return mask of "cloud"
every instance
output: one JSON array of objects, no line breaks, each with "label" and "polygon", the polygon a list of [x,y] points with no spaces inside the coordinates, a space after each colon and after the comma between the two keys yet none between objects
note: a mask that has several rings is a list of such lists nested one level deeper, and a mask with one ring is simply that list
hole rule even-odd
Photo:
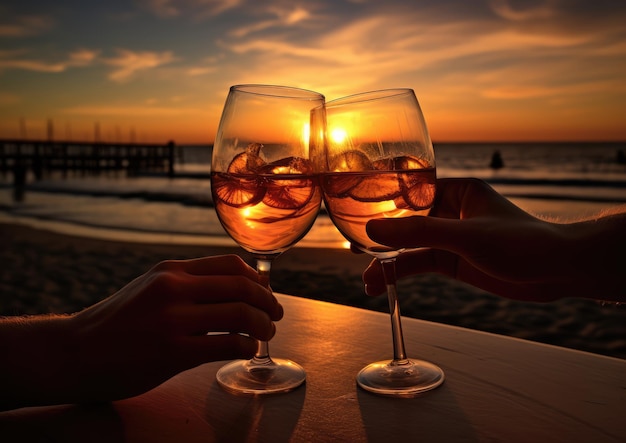
[{"label": "cloud", "polygon": [[138,72],[156,68],[172,62],[176,59],[171,51],[156,52],[148,51],[133,51],[125,49],[118,49],[116,57],[105,59],[105,63],[116,68],[108,76],[110,80],[117,82],[124,82],[129,80]]},{"label": "cloud", "polygon": [[84,49],[80,49],[68,54],[67,59],[55,62],[23,57],[30,52],[26,50],[0,51],[0,71],[8,69],[15,69],[48,73],[58,73],[63,72],[72,67],[83,67],[92,64],[97,58],[99,51]]},{"label": "cloud", "polygon": [[241,43],[229,44],[224,45],[234,52],[240,54],[246,54],[252,52],[268,53],[274,56],[291,56],[306,57],[314,59],[322,59],[329,55],[325,60],[333,59],[332,54],[327,54],[326,48],[304,47],[280,40],[264,39],[256,39]]},{"label": "cloud", "polygon": [[375,17],[358,21],[323,36],[320,40],[311,42],[307,46],[278,38],[250,39],[246,41],[222,44],[237,53],[243,54],[254,52],[264,52],[276,56],[290,56],[307,57],[328,63],[355,64],[366,67],[373,63],[384,63],[378,68],[385,68],[389,61],[393,61],[396,69],[411,70],[445,60],[496,52],[519,51],[535,51],[543,49],[575,47],[590,42],[589,35],[565,36],[555,36],[540,34],[527,34],[513,30],[487,30],[470,35],[465,29],[461,37],[453,40],[445,35],[454,35],[460,26],[448,25],[424,25],[421,32],[417,33],[412,22],[396,17]]},{"label": "cloud", "polygon": [[118,49],[116,56],[108,58],[100,58],[100,51],[84,48],[70,52],[65,60],[59,61],[49,61],[33,58],[26,58],[30,51],[24,50],[0,51],[0,71],[10,69],[17,69],[47,73],[60,73],[72,68],[90,66],[100,61],[115,68],[109,75],[109,79],[115,82],[124,82],[129,80],[138,72],[156,68],[174,61],[175,57],[171,51],[156,52],[150,51],[134,51],[126,49]]},{"label": "cloud", "polygon": [[288,12],[284,17],[284,21],[286,24],[293,25],[299,23],[304,20],[310,17],[310,13],[307,10],[300,7],[296,7],[296,8]]},{"label": "cloud", "polygon": [[[439,6],[434,4],[433,8],[416,8],[398,11],[393,8],[355,15],[322,16],[312,13],[293,29],[276,19],[255,29],[253,23],[231,28],[240,31],[222,35],[219,44],[229,54],[220,66],[222,77],[241,82],[268,82],[299,86],[321,91],[330,99],[356,92],[401,85],[414,88],[420,98],[435,115],[441,109],[470,109],[479,107],[538,104],[576,103],[587,94],[597,103],[605,95],[625,93],[618,80],[626,71],[626,40],[621,27],[596,25],[582,29],[571,26],[556,26],[563,12],[548,14],[547,9],[526,10],[528,21],[499,18],[488,12],[443,15]],[[552,7],[552,1],[544,2],[544,8]],[[535,20],[530,20],[530,13],[535,14]]]},{"label": "cloud", "polygon": [[553,97],[567,97],[580,97],[587,95],[598,93],[622,93],[626,92],[626,86],[622,82],[606,81],[594,81],[590,82],[576,82],[571,84],[555,85],[550,87],[532,86],[528,86],[521,84],[513,84],[505,86],[500,86],[483,90],[482,95],[488,98],[497,99],[514,100]]},{"label": "cloud", "polygon": [[67,64],[63,63],[52,63],[36,60],[31,60],[5,59],[0,61],[0,70],[9,69],[17,69],[31,71],[51,73],[57,73],[65,71],[67,68]]},{"label": "cloud", "polygon": [[[437,36],[429,37],[432,25],[422,26],[411,17],[400,17],[388,14],[373,17],[369,16],[360,19],[348,20],[320,34],[314,34],[303,42],[285,38],[281,32],[246,38],[235,38],[221,41],[221,45],[240,57],[245,56],[252,71],[249,75],[271,73],[277,77],[281,72],[286,78],[296,79],[300,82],[315,84],[327,80],[329,84],[322,85],[334,92],[337,88],[330,83],[337,83],[337,79],[349,79],[350,87],[359,88],[375,84],[381,79],[415,71],[435,61],[441,57],[437,50],[441,48],[438,31]],[[430,52],[438,58],[433,59],[428,56]],[[446,39],[448,34],[447,29],[443,34]]]},{"label": "cloud", "polygon": [[11,37],[15,38],[32,36],[41,34],[46,32],[54,27],[55,22],[51,17],[34,15],[35,16],[22,16],[14,18],[12,23],[0,23],[0,37]]},{"label": "cloud", "polygon": [[189,2],[195,5],[195,9],[199,10],[199,16],[203,18],[216,16],[224,12],[229,10],[234,9],[243,4],[243,0],[192,0]]},{"label": "cloud", "polygon": [[515,86],[504,86],[502,87],[490,88],[483,91],[482,95],[488,98],[501,99],[526,99],[540,97],[544,97],[553,95],[558,91],[553,88],[541,87]]},{"label": "cloud", "polygon": [[214,73],[217,71],[217,67],[213,66],[208,66],[206,67],[192,67],[186,70],[188,76],[200,76]]},{"label": "cloud", "polygon": [[201,76],[215,73],[219,71],[219,67],[221,62],[223,58],[222,54],[216,54],[209,57],[206,57],[199,61],[194,65],[188,66],[184,69],[184,73],[190,77]]},{"label": "cloud", "polygon": [[140,3],[143,7],[155,15],[162,18],[171,18],[181,16],[186,16],[198,19],[216,16],[226,11],[240,6],[244,0],[141,0]]},{"label": "cloud", "polygon": [[181,12],[180,9],[169,0],[144,0],[140,3],[147,9],[157,16],[165,18],[178,16]]},{"label": "cloud", "polygon": [[312,17],[311,13],[306,9],[299,7],[285,9],[273,7],[267,9],[267,13],[275,17],[271,19],[254,21],[252,23],[237,27],[230,31],[230,35],[237,37],[245,37],[250,34],[269,29],[279,27],[291,27],[302,24],[303,22]]},{"label": "cloud", "polygon": [[95,50],[83,49],[79,49],[69,54],[69,59],[67,63],[71,66],[86,66],[90,64],[96,60],[98,56],[100,51]]},{"label": "cloud", "polygon": [[89,105],[69,107],[60,110],[62,113],[70,115],[108,117],[170,117],[184,115],[197,115],[206,113],[206,109],[201,109],[193,107],[171,106],[155,106],[151,105],[155,100],[149,100],[146,106],[106,105],[101,106],[95,105]]},{"label": "cloud", "polygon": [[557,0],[546,0],[537,4],[528,5],[527,3],[519,2],[513,2],[510,0],[490,0],[490,4],[494,12],[501,17],[514,21],[523,21],[547,19],[556,15]]}]

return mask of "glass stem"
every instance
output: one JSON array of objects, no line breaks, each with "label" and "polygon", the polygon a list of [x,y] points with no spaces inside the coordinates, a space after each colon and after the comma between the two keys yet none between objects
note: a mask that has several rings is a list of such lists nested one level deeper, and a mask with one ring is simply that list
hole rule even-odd
[{"label": "glass stem", "polygon": [[395,264],[395,257],[393,258],[380,260],[382,267],[387,291],[391,320],[393,347],[393,365],[400,365],[408,363],[406,355],[401,322],[401,316],[397,293],[396,271]]},{"label": "glass stem", "polygon": [[[259,277],[259,283],[271,290],[270,286],[270,282],[271,260],[257,258],[257,270]],[[266,341],[259,341],[257,343],[257,350],[252,362],[254,364],[267,364],[271,363],[271,360],[269,352],[269,343]]]}]

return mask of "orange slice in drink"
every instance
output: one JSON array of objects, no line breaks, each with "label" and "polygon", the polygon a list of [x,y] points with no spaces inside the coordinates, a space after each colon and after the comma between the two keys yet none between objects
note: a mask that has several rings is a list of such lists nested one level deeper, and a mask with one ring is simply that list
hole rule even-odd
[{"label": "orange slice in drink", "polygon": [[[401,178],[402,198],[408,206],[415,210],[421,210],[429,208],[433,205],[435,197],[436,188],[435,181],[435,175],[434,170],[431,169],[423,174],[417,175],[411,175],[403,174],[404,178]],[[396,202],[396,206],[399,207],[398,202]]]},{"label": "orange slice in drink", "polygon": [[217,203],[220,201],[230,206],[239,208],[256,205],[262,200],[265,193],[265,189],[259,185],[258,177],[254,176],[238,174],[234,175],[227,173],[214,173],[211,183],[214,197]]},{"label": "orange slice in drink", "polygon": [[372,164],[374,168],[374,169],[388,171],[395,170],[395,159],[391,158],[383,158],[385,159],[380,159],[373,162]]},{"label": "orange slice in drink", "polygon": [[259,183],[258,172],[266,163],[259,155],[262,145],[258,143],[250,143],[244,151],[235,156],[229,165],[226,173],[216,173],[212,179],[213,194],[219,200],[230,206],[239,208],[248,206],[252,206],[260,202],[263,198],[266,190]]},{"label": "orange slice in drink", "polygon": [[414,157],[407,156],[395,158],[395,162],[397,169],[402,171],[399,177],[402,194],[402,198],[405,202],[395,201],[398,208],[407,206],[415,210],[422,210],[431,207],[434,201],[436,185],[435,187],[436,176],[435,169],[425,160]]},{"label": "orange slice in drink", "polygon": [[229,165],[227,172],[234,174],[256,174],[260,168],[262,168],[266,163],[259,155],[260,149],[264,146],[258,143],[250,143],[245,151],[236,155]]},{"label": "orange slice in drink", "polygon": [[[324,177],[324,192],[331,197],[344,197],[348,196],[350,191],[362,181],[363,176],[360,172],[372,170],[373,166],[368,157],[360,151],[356,150],[349,150],[336,155],[329,160],[329,171],[332,175]],[[339,172],[344,174],[334,174]]]},{"label": "orange slice in drink", "polygon": [[358,172],[367,171],[373,169],[372,161],[362,152],[357,150],[348,150],[332,157],[329,162],[329,172]]},{"label": "orange slice in drink", "polygon": [[432,167],[427,160],[421,159],[411,156],[400,156],[393,159],[394,166],[394,170],[402,171],[403,170],[409,170],[422,169]]},{"label": "orange slice in drink", "polygon": [[301,208],[307,204],[312,197],[315,190],[315,183],[311,175],[313,168],[311,164],[308,160],[298,157],[288,157],[269,164],[261,168],[262,179],[266,189],[263,199],[263,203],[273,208],[297,210]]},{"label": "orange slice in drink", "polygon": [[392,172],[374,172],[362,177],[359,183],[349,191],[349,195],[356,200],[363,202],[368,202],[390,200],[395,198],[401,195],[400,183],[397,174]]},{"label": "orange slice in drink", "polygon": [[349,195],[349,191],[359,184],[362,179],[362,174],[342,173],[344,174],[339,174],[327,175],[322,177],[322,186],[325,194],[330,197],[335,197],[344,198]]}]

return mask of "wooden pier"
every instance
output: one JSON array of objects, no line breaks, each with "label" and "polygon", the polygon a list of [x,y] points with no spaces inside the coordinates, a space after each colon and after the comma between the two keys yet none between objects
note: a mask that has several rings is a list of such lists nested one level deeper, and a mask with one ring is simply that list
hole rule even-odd
[{"label": "wooden pier", "polygon": [[124,171],[128,176],[138,175],[145,172],[163,172],[170,176],[174,176],[175,148],[174,142],[162,144],[113,143],[99,142],[55,141],[24,140],[0,140],[0,174],[13,173],[16,184],[25,178],[28,171],[32,171],[35,180],[39,180],[55,172],[59,172],[64,176],[71,172],[87,175],[94,175],[111,171]]}]

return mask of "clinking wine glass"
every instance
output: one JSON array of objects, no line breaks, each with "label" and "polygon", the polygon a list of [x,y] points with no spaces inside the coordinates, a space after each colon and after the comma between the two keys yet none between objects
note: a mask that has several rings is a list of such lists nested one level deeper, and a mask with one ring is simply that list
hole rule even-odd
[{"label": "clinking wine glass", "polygon": [[[321,190],[309,158],[309,122],[311,109],[324,104],[324,96],[318,93],[296,88],[268,85],[237,85],[230,88],[218,129],[212,155],[211,186],[215,210],[224,229],[241,247],[255,257],[261,282],[269,286],[271,265],[273,260],[304,237],[315,221],[321,202]],[[290,360],[270,358],[268,343],[260,341],[255,357],[250,360],[236,360],[220,368],[215,378],[222,387],[233,393],[264,394],[287,392],[296,388],[305,381],[306,375],[302,367]]]},{"label": "clinking wine glass", "polygon": [[427,215],[434,201],[436,177],[434,151],[418,101],[412,89],[390,89],[363,93],[331,101],[313,111],[311,121],[311,154],[316,170],[320,175],[325,207],[335,226],[351,244],[379,260],[383,269],[390,308],[393,344],[393,359],[375,362],[362,369],[357,376],[357,383],[363,389],[381,395],[411,397],[439,386],[444,380],[444,373],[438,366],[426,361],[407,358],[405,350],[396,285],[395,260],[402,251],[371,241],[366,232],[367,221],[374,219]]}]

